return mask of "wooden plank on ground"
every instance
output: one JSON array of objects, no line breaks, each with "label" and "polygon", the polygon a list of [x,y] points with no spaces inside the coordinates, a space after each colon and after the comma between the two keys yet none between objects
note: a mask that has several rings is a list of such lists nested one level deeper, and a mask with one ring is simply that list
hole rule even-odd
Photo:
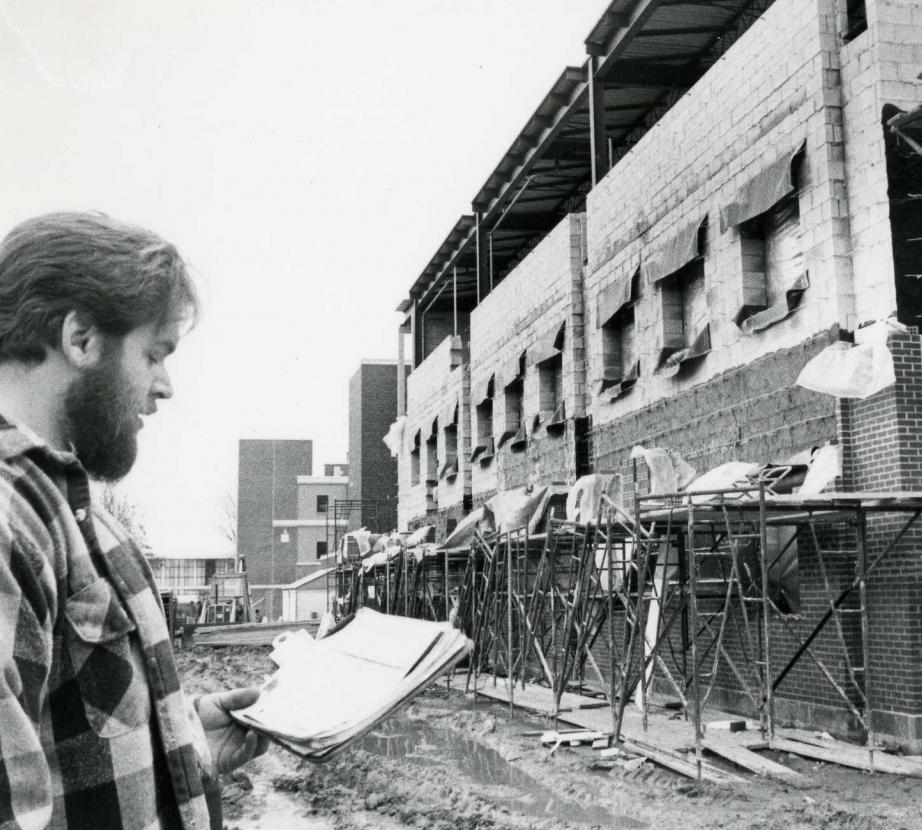
[{"label": "wooden plank on ground", "polygon": [[[513,690],[513,701],[515,705],[551,716],[554,712],[554,694],[551,689],[528,683],[523,689],[521,685],[516,685]],[[509,691],[504,680],[497,680],[497,684],[493,686],[492,679],[478,681],[476,693],[489,698],[505,702],[509,702]],[[565,692],[561,699],[559,712],[566,712],[586,706],[590,708],[598,703],[597,699]]]},{"label": "wooden plank on ground", "polygon": [[[824,741],[822,746],[817,743],[809,743],[776,736],[770,740],[771,749],[788,752],[810,758],[849,767],[868,771],[872,769],[869,750],[839,741]],[[917,761],[912,761],[880,751],[875,751],[873,761],[873,770],[878,772],[922,778],[922,765]]]},{"label": "wooden plank on ground", "polygon": [[[697,764],[687,760],[679,754],[661,747],[646,742],[626,740],[620,744],[626,751],[646,757],[658,764],[682,775],[697,780],[698,776]],[[732,773],[726,772],[702,761],[701,772],[701,780],[717,784],[729,784],[746,783],[744,779]]]},{"label": "wooden plank on ground", "polygon": [[260,646],[271,645],[274,639],[284,632],[306,629],[314,636],[320,623],[313,621],[298,621],[296,622],[246,623],[219,625],[201,625],[196,627],[192,635],[192,646]]},{"label": "wooden plank on ground", "polygon": [[812,783],[804,776],[788,767],[761,756],[740,744],[726,733],[722,734],[707,734],[702,741],[702,746],[709,751],[722,757],[756,774],[761,775],[788,785],[799,786],[807,786]]},{"label": "wooden plank on ground", "polygon": [[[836,739],[826,733],[790,727],[776,729],[776,736],[827,748],[833,747],[851,751],[867,752],[867,747],[854,744]],[[886,756],[891,767],[903,767],[909,770],[917,769],[922,771],[922,756],[898,756],[887,753],[876,747],[875,754],[875,762],[882,754]],[[913,775],[911,771],[897,774]]]}]

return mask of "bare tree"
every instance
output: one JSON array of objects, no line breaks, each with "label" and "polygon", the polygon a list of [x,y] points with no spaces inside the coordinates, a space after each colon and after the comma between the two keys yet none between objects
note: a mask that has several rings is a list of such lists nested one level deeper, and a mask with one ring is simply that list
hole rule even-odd
[{"label": "bare tree", "polygon": [[223,536],[236,547],[237,541],[238,515],[238,505],[236,495],[230,491],[226,491],[220,501],[220,511],[219,528]]},{"label": "bare tree", "polygon": [[123,494],[117,492],[112,485],[103,485],[100,491],[100,502],[103,509],[111,515],[122,525],[145,555],[150,556],[152,552],[148,540],[146,528],[143,519],[143,512],[139,505]]}]

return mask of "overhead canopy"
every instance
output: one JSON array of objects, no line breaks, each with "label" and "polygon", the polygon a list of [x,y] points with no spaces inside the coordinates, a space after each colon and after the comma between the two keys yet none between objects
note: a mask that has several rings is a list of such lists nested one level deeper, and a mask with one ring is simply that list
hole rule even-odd
[{"label": "overhead canopy", "polygon": [[674,234],[655,247],[653,253],[646,261],[643,268],[648,284],[655,285],[678,271],[702,253],[699,247],[699,232],[707,221],[707,215],[687,224]]},{"label": "overhead canopy", "polygon": [[[596,98],[605,163],[617,164],[761,15],[774,0],[611,0],[584,42],[593,63],[564,67],[471,201],[474,214],[461,216],[408,292],[424,308],[433,301],[433,311],[451,311],[456,295],[459,311],[477,305],[566,214],[584,210],[585,196],[593,185],[589,79],[592,72],[597,85]],[[478,217],[491,254],[486,265],[488,273],[477,288],[476,228]]]},{"label": "overhead canopy", "polygon": [[601,326],[608,322],[620,311],[636,299],[636,291],[637,279],[639,272],[639,267],[633,274],[623,276],[604,288],[597,297],[597,327]]},{"label": "overhead canopy", "polygon": [[563,349],[565,332],[565,323],[558,323],[544,333],[540,338],[535,346],[531,351],[535,365],[541,364],[558,356]]},{"label": "overhead canopy", "polygon": [[805,143],[801,142],[793,148],[787,151],[765,167],[744,185],[737,193],[733,201],[720,209],[720,222],[721,232],[741,224],[765,212],[795,189],[792,173],[792,165],[795,157],[803,150]]}]

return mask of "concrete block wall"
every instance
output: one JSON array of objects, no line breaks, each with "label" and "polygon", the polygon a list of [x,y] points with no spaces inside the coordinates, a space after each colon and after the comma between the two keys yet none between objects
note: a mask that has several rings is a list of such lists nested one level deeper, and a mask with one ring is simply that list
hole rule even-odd
[{"label": "concrete block wall", "polygon": [[[533,361],[533,350],[553,326],[565,323],[565,338],[562,356],[563,395],[568,419],[584,414],[585,380],[583,359],[584,343],[582,296],[582,262],[585,228],[585,214],[573,214],[566,217],[485,299],[471,314],[470,368],[472,389],[477,389],[491,374],[496,377],[493,411],[494,439],[499,440],[505,421],[504,379],[500,374],[508,361],[524,351],[528,353],[523,393],[523,405],[529,432],[531,428],[531,417],[540,411],[540,390],[538,370]],[[513,454],[505,445],[488,464],[473,463],[472,492],[475,497],[521,485],[532,479],[546,480],[548,469],[559,475],[558,465],[572,455],[572,429],[559,436],[548,436],[543,427],[530,435],[528,453]],[[476,435],[475,412],[471,406],[471,432]],[[559,460],[551,464],[541,459],[549,454]]]},{"label": "concrete block wall", "polygon": [[[868,27],[866,31],[842,46],[838,56],[843,92],[842,116],[845,141],[845,163],[848,185],[849,219],[852,237],[852,254],[856,276],[856,303],[858,323],[886,317],[895,311],[894,265],[891,245],[885,152],[882,137],[882,109],[888,103],[907,111],[922,105],[922,82],[917,78],[922,70],[922,6],[915,0],[866,0]],[[841,32],[844,28],[842,2],[837,20]]]},{"label": "concrete block wall", "polygon": [[[587,285],[590,405],[596,428],[688,389],[773,351],[791,348],[835,324],[854,326],[847,207],[844,191],[840,113],[827,99],[834,98],[837,79],[827,68],[839,47],[830,17],[821,13],[826,0],[778,0],[701,80],[656,125],[587,197],[588,269]],[[599,292],[616,279],[628,277],[649,254],[680,227],[707,215],[709,221],[705,279],[713,351],[692,371],[671,378],[655,372],[661,309],[655,286],[641,284],[635,316],[642,376],[632,391],[609,403],[596,395],[602,367],[602,346],[595,305]],[[761,333],[746,335],[733,320],[741,304],[742,259],[739,229],[719,230],[719,212],[765,165],[806,141],[804,176],[800,196],[802,239],[810,285],[797,312]]]},{"label": "concrete block wall", "polygon": [[[432,500],[427,497],[426,470],[426,439],[430,432],[433,420],[439,418],[438,450],[440,458],[444,457],[444,433],[440,415],[454,395],[462,403],[459,415],[459,473],[453,485],[438,485],[436,492],[439,506],[445,507],[462,501],[469,476],[469,450],[466,455],[460,452],[462,445],[467,439],[462,418],[467,400],[464,391],[467,384],[465,358],[460,337],[447,336],[407,378],[407,417],[402,445],[398,460],[398,528],[405,531],[414,519],[424,518],[431,511]],[[411,455],[414,434],[421,430],[420,479],[417,485],[412,484],[411,469]]]}]

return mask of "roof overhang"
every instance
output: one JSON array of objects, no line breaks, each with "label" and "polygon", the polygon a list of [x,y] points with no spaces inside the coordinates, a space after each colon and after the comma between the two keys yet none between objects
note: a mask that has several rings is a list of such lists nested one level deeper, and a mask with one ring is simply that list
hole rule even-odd
[{"label": "roof overhang", "polygon": [[659,119],[684,95],[771,4],[774,0],[613,0],[585,40],[588,59],[581,67],[568,66],[563,70],[472,200],[473,216],[461,216],[410,290],[410,299],[419,302],[422,312],[435,303],[450,281],[456,282],[458,298],[476,301],[476,222],[488,237],[494,284],[503,278],[566,214],[584,209],[586,195],[593,185],[593,160],[590,111],[592,91],[607,148],[607,168],[616,165]]}]

